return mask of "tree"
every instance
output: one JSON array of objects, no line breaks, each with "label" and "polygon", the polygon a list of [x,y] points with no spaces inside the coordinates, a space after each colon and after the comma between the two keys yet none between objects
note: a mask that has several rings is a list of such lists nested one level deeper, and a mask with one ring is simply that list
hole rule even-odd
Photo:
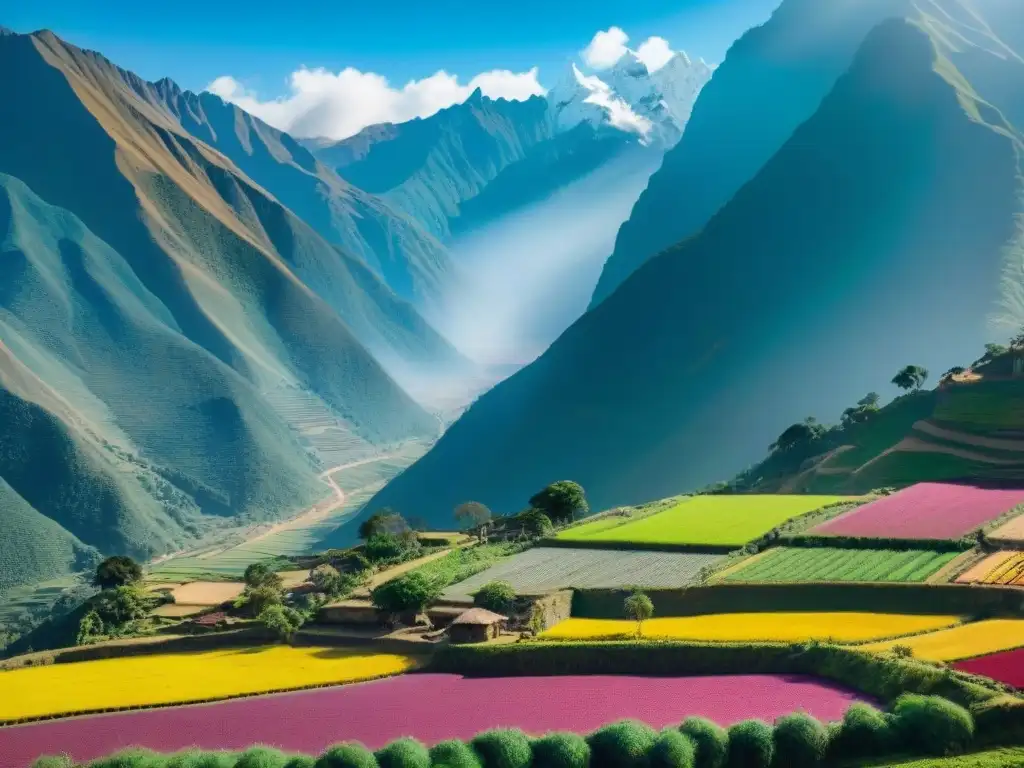
[{"label": "tree", "polygon": [[253,563],[248,566],[244,572],[243,579],[248,588],[258,588],[267,586],[279,589],[282,583],[281,577],[276,573],[265,563]]},{"label": "tree", "polygon": [[388,534],[396,536],[406,536],[412,533],[409,525],[403,517],[389,508],[382,508],[374,513],[360,524],[358,530],[358,537],[366,541],[376,535]]},{"label": "tree", "polygon": [[576,482],[566,480],[552,483],[529,499],[531,507],[541,510],[554,522],[564,523],[571,522],[579,515],[585,515],[589,510],[585,495],[584,489]]},{"label": "tree", "polygon": [[326,563],[318,566],[311,570],[309,577],[309,581],[313,584],[317,591],[332,595],[338,594],[341,590],[343,579],[340,573],[332,566]]},{"label": "tree", "polygon": [[959,366],[954,366],[947,370],[942,376],[940,380],[942,382],[946,382],[951,380],[955,376],[960,375],[966,372],[966,368]]},{"label": "tree", "polygon": [[390,613],[420,613],[440,596],[442,589],[437,583],[429,579],[421,573],[414,571],[376,587],[371,593],[371,599],[374,606],[380,610]]},{"label": "tree", "polygon": [[553,531],[554,526],[551,520],[545,513],[538,509],[532,508],[525,511],[518,516],[524,533],[531,538],[538,538],[547,535]]},{"label": "tree", "polygon": [[88,644],[103,636],[104,632],[104,626],[101,618],[96,610],[90,610],[81,619],[75,644],[82,645]]},{"label": "tree", "polygon": [[926,369],[920,366],[912,365],[907,365],[897,373],[892,380],[892,383],[901,389],[908,391],[912,389],[916,391],[920,389],[928,377],[929,373]]},{"label": "tree", "polygon": [[872,391],[868,393],[865,397],[858,401],[857,405],[861,407],[876,407],[879,405],[881,398],[880,394]]},{"label": "tree", "polygon": [[280,587],[269,584],[256,587],[247,587],[238,605],[246,606],[250,615],[257,618],[269,606],[282,604],[283,598]]},{"label": "tree", "polygon": [[784,431],[768,449],[772,452],[783,452],[791,450],[799,446],[807,445],[821,438],[826,433],[826,428],[818,423],[814,417],[808,417],[802,422],[793,424]]},{"label": "tree", "polygon": [[258,615],[258,621],[275,635],[279,640],[286,641],[290,640],[294,634],[304,623],[304,617],[298,610],[278,604],[272,604],[264,608]]},{"label": "tree", "polygon": [[107,590],[98,595],[93,602],[94,609],[103,621],[104,625],[114,625],[119,627],[124,624],[145,617],[149,609],[149,604],[144,593],[137,587],[133,585],[124,585],[111,590]]},{"label": "tree", "polygon": [[637,622],[637,638],[642,638],[642,628],[643,622],[653,617],[654,609],[653,603],[648,596],[638,589],[635,589],[631,595],[624,600],[624,610],[627,617]]},{"label": "tree", "polygon": [[93,583],[102,589],[110,589],[138,582],[142,579],[142,570],[139,564],[130,557],[120,555],[116,555],[107,558],[98,565],[94,576]]},{"label": "tree", "polygon": [[474,604],[495,612],[504,614],[510,611],[514,605],[516,594],[514,589],[508,581],[492,581],[482,586],[474,595]]},{"label": "tree", "polygon": [[1024,350],[1024,327],[1022,327],[1019,333],[1012,338],[1009,345],[1009,348],[1014,351],[1020,351]]},{"label": "tree", "polygon": [[481,503],[473,501],[468,501],[456,507],[454,511],[454,516],[460,527],[468,529],[477,528],[485,525],[491,520],[492,516],[491,510]]},{"label": "tree", "polygon": [[372,563],[378,563],[384,561],[401,559],[420,549],[418,541],[415,537],[403,537],[388,533],[379,533],[370,537],[363,546],[363,555]]}]

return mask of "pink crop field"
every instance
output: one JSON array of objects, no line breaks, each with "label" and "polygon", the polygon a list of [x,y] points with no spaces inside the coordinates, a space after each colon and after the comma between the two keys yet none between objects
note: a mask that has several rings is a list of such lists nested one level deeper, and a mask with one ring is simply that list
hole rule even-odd
[{"label": "pink crop field", "polygon": [[357,740],[375,749],[400,736],[412,735],[430,744],[449,738],[468,739],[480,731],[499,726],[518,727],[536,735],[555,729],[586,733],[610,721],[635,717],[658,728],[700,714],[725,725],[753,716],[767,720],[801,708],[824,720],[839,719],[849,704],[860,698],[856,693],[810,677],[757,675],[690,677],[578,676],[493,678],[468,678],[446,674],[413,674],[366,683],[197,705],[72,718],[0,728],[0,753],[4,768],[25,768],[37,755],[67,752],[77,761],[89,760],[132,745],[170,752],[194,745],[205,749],[241,749],[258,742],[313,755],[336,741]]},{"label": "pink crop field", "polygon": [[960,538],[1024,502],[1024,489],[991,489],[959,484],[933,483],[919,483],[890,496],[852,510],[812,529],[813,534],[887,538],[942,539]]},{"label": "pink crop field", "polygon": [[951,665],[959,670],[972,674],[984,676],[1007,684],[1017,688],[1024,688],[1024,647],[1013,650],[991,654],[976,658],[956,662]]}]

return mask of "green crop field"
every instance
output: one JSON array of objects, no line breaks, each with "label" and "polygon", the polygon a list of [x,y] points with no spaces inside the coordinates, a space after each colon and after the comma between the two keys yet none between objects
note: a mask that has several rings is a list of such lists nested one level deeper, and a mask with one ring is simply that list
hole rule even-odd
[{"label": "green crop field", "polygon": [[722,582],[922,582],[960,554],[956,552],[937,552],[917,550],[905,551],[879,549],[875,550],[852,550],[833,548],[782,548],[773,549],[754,559],[747,565],[729,573],[723,577]]},{"label": "green crop field", "polygon": [[699,496],[684,500],[668,510],[637,520],[624,519],[620,525],[609,526],[606,519],[564,531],[557,538],[569,541],[657,544],[732,545],[741,546],[793,518],[833,503],[845,501],[850,497],[797,495],[736,495],[732,496]]}]

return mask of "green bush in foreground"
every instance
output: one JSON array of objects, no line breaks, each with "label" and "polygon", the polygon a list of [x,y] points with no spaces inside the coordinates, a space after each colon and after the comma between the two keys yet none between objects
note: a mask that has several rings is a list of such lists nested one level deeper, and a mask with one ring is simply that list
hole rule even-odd
[{"label": "green bush in foreground", "polygon": [[603,727],[592,733],[587,740],[591,750],[591,764],[593,768],[638,768],[647,766],[649,753],[657,738],[656,732],[646,724],[632,720],[624,720]]},{"label": "green bush in foreground", "polygon": [[696,748],[692,739],[674,728],[666,728],[658,736],[649,753],[649,762],[650,768],[694,768]]},{"label": "green bush in foreground", "polygon": [[373,754],[363,744],[356,742],[343,742],[330,747],[321,754],[314,764],[314,768],[377,768],[377,762]]},{"label": "green bush in foreground", "polygon": [[588,768],[590,761],[590,748],[585,739],[578,734],[567,732],[554,732],[546,735],[533,742],[533,768]]},{"label": "green bush in foreground", "polygon": [[436,744],[429,751],[432,768],[481,768],[481,763],[479,757],[468,745],[461,741],[453,739]]},{"label": "green bush in foreground", "polygon": [[921,753],[941,755],[957,754],[966,750],[974,737],[974,722],[968,710],[940,697],[915,694],[904,694],[897,699],[893,709],[896,730],[904,744]]},{"label": "green bush in foreground", "polygon": [[130,748],[119,752],[110,756],[98,759],[87,764],[89,768],[164,768],[167,762],[166,757],[146,749]]},{"label": "green bush in foreground", "polygon": [[234,768],[237,755],[225,752],[209,752],[195,749],[191,749],[171,755],[165,768]]},{"label": "green bush in foreground", "polygon": [[774,754],[773,732],[771,726],[761,720],[751,719],[733,725],[729,730],[729,746],[727,762],[728,768],[770,768]]},{"label": "green bush in foreground", "polygon": [[380,768],[430,768],[430,757],[428,749],[418,740],[409,737],[399,739],[390,743],[375,753],[376,760]]},{"label": "green bush in foreground", "polygon": [[775,759],[779,765],[789,768],[814,768],[825,758],[828,747],[828,733],[824,725],[812,716],[802,712],[797,712],[779,718],[775,723],[774,732]]},{"label": "green bush in foreground", "polygon": [[696,746],[695,764],[697,768],[723,768],[728,755],[729,737],[726,730],[713,721],[700,717],[689,717],[681,724],[680,731],[691,738]]},{"label": "green bush in foreground", "polygon": [[285,763],[284,768],[315,768],[315,760],[313,757],[302,755],[298,755],[291,758]]},{"label": "green bush in foreground", "polygon": [[32,764],[32,768],[74,768],[74,764],[71,758],[65,754],[58,756],[43,756],[36,759]]},{"label": "green bush in foreground", "polygon": [[520,729],[494,729],[477,735],[471,742],[472,747],[480,757],[485,768],[529,768],[532,760],[532,752],[530,740]]},{"label": "green bush in foreground", "polygon": [[235,764],[234,768],[283,768],[287,758],[283,753],[276,749],[264,746],[254,746],[242,753]]},{"label": "green bush in foreground", "polygon": [[838,756],[863,757],[881,756],[890,751],[894,745],[894,738],[891,725],[891,717],[868,704],[859,702],[853,704],[848,708],[831,741],[830,752]]}]

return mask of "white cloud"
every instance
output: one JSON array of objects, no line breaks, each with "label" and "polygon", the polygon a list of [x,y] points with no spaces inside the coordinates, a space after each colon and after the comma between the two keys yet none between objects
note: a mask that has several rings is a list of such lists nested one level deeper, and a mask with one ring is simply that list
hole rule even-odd
[{"label": "white cloud", "polygon": [[670,46],[668,41],[662,37],[652,36],[642,43],[636,51],[636,55],[646,66],[649,72],[654,72],[665,66],[677,53]]},{"label": "white cloud", "polygon": [[353,135],[368,125],[385,122],[399,123],[418,117],[427,117],[442,109],[465,100],[478,87],[488,97],[521,100],[546,93],[537,78],[537,67],[519,74],[506,70],[495,70],[478,74],[466,84],[460,84],[457,77],[442,70],[424,79],[411,81],[400,88],[392,87],[384,76],[350,68],[334,73],[322,68],[314,69],[303,68],[290,75],[290,95],[278,99],[263,101],[231,76],[218,77],[207,86],[207,90],[259,117],[271,125],[299,137],[324,137],[340,139]]},{"label": "white cloud", "polygon": [[626,44],[630,38],[621,28],[613,26],[607,30],[597,32],[587,47],[581,52],[584,62],[590,67],[596,70],[611,68],[628,50]]}]

